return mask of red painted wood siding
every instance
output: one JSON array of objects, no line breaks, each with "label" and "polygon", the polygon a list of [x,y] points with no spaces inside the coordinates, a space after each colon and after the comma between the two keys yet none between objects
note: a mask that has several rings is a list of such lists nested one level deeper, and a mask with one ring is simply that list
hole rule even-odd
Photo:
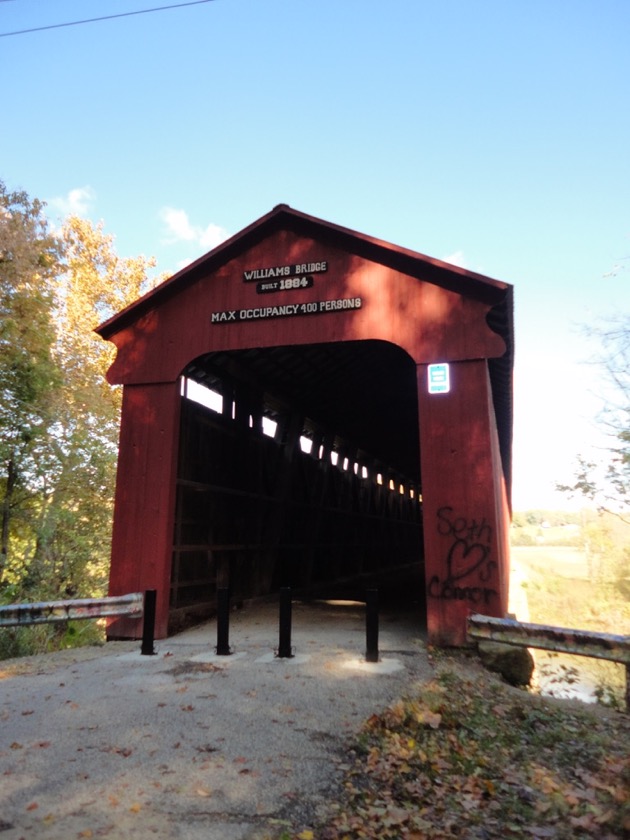
[{"label": "red painted wood siding", "polygon": [[507,607],[508,558],[506,536],[506,498],[491,400],[490,384],[485,359],[458,363],[451,366],[451,391],[446,394],[428,394],[426,365],[418,366],[418,385],[421,449],[428,634],[432,644],[457,646],[466,643],[466,617],[472,612],[504,617]]},{"label": "red painted wood siding", "polygon": [[[109,595],[116,595],[149,589],[157,589],[156,620],[156,638],[166,637],[167,627],[176,482],[176,463],[178,448],[180,403],[179,382],[125,387],[124,391],[115,506]],[[138,637],[141,633],[141,621],[122,617],[111,621],[107,630],[110,637]]]},{"label": "red painted wood siding", "polygon": [[[465,640],[465,618],[471,610],[504,616],[507,605],[509,515],[487,370],[487,359],[504,355],[505,341],[487,326],[490,304],[466,294],[466,277],[458,276],[447,288],[422,278],[423,260],[416,261],[421,279],[351,253],[326,241],[278,229],[207,274],[192,271],[151,305],[140,307],[136,320],[124,318],[109,325],[106,333],[119,350],[108,376],[110,382],[125,385],[112,555],[110,594],[149,588],[158,589],[156,637],[166,635],[173,528],[175,477],[179,430],[178,376],[194,358],[215,351],[371,339],[390,341],[406,350],[418,366],[425,544],[427,566],[429,633],[433,643],[460,644]],[[243,272],[253,269],[327,261],[327,272],[313,274],[313,287],[258,295],[255,282],[243,282]],[[213,324],[212,313],[359,298],[361,308],[323,312],[313,315]],[[452,391],[445,395],[427,395],[426,364],[433,362],[451,362]],[[110,636],[138,636],[138,625],[121,619],[110,626]],[[500,284],[490,283],[496,301]]]},{"label": "red painted wood siding", "polygon": [[[122,384],[174,380],[189,362],[200,355],[211,351],[362,339],[383,339],[402,346],[417,363],[501,356],[506,349],[503,340],[487,326],[485,319],[490,306],[309,239],[284,231],[275,234],[245,254],[232,260],[211,276],[204,277],[142,316],[137,322],[112,335],[111,339],[118,348],[118,355],[108,374],[109,382]],[[315,274],[313,288],[257,295],[256,284],[243,282],[243,272],[249,269],[326,260],[328,267],[327,273]],[[249,309],[267,306],[337,300],[344,298],[361,298],[361,309],[326,312],[316,315],[220,324],[211,323],[211,312]]]}]

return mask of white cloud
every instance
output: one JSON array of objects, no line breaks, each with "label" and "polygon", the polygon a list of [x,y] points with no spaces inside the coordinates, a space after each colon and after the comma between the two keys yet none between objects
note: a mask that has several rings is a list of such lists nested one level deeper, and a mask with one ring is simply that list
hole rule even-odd
[{"label": "white cloud", "polygon": [[205,228],[191,224],[188,215],[184,210],[168,207],[163,207],[160,212],[160,217],[166,227],[167,242],[171,243],[183,241],[195,243],[206,250],[210,250],[228,238],[229,234],[225,229],[213,223],[208,224]]},{"label": "white cloud", "polygon": [[468,268],[464,254],[461,250],[458,250],[442,259],[446,262],[458,266],[462,268]]},{"label": "white cloud", "polygon": [[96,197],[95,191],[89,186],[74,188],[68,192],[66,196],[56,197],[48,200],[48,205],[59,211],[64,217],[69,215],[86,216]]},{"label": "white cloud", "polygon": [[188,258],[190,259],[186,259],[178,261],[176,265],[176,271],[181,271],[193,262],[194,262],[194,258]]}]

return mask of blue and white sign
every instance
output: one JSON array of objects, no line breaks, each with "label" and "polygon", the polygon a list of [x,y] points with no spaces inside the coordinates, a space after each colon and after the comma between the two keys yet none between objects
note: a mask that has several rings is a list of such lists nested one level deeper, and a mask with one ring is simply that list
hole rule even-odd
[{"label": "blue and white sign", "polygon": [[428,365],[428,392],[431,394],[448,393],[450,390],[449,363],[440,363],[438,364],[432,364]]}]

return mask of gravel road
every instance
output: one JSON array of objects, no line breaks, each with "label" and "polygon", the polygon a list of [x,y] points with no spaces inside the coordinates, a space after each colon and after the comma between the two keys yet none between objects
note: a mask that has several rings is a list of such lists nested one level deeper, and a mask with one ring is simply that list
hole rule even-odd
[{"label": "gravel road", "polygon": [[156,656],[140,656],[139,642],[114,642],[95,647],[0,663],[0,840],[68,840],[72,838],[223,840],[259,840],[278,836],[284,827],[308,828],[333,797],[344,767],[348,741],[369,715],[381,709],[431,673],[419,620],[413,614],[380,614],[380,662],[365,663],[365,629],[363,607],[350,601],[293,604],[293,659],[277,659],[277,605],[259,604],[232,614],[230,632],[231,656],[215,655],[216,628],[212,622],[156,644]]}]

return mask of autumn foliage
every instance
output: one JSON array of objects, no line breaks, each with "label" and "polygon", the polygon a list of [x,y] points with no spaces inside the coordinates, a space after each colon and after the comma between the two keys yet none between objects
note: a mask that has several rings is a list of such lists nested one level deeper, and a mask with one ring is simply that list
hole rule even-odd
[{"label": "autumn foliage", "polygon": [[383,840],[411,840],[537,838],[612,840],[630,836],[630,722],[623,715],[527,695],[488,676],[444,667],[433,681],[418,688],[417,695],[395,703],[383,713],[371,716],[354,746],[341,800],[334,805],[331,820],[313,835],[320,840],[357,840],[362,837]]},{"label": "autumn foliage", "polygon": [[[148,286],[152,259],[120,257],[116,254],[113,237],[105,234],[102,226],[71,216],[59,227],[52,226],[45,214],[44,204],[22,192],[10,192],[0,180],[0,453],[0,603],[102,595],[106,586],[121,393],[106,382],[105,373],[113,358],[113,348],[93,332],[97,324],[137,298]],[[59,632],[46,626],[5,632],[0,639],[0,658],[68,644],[70,627]]]}]

